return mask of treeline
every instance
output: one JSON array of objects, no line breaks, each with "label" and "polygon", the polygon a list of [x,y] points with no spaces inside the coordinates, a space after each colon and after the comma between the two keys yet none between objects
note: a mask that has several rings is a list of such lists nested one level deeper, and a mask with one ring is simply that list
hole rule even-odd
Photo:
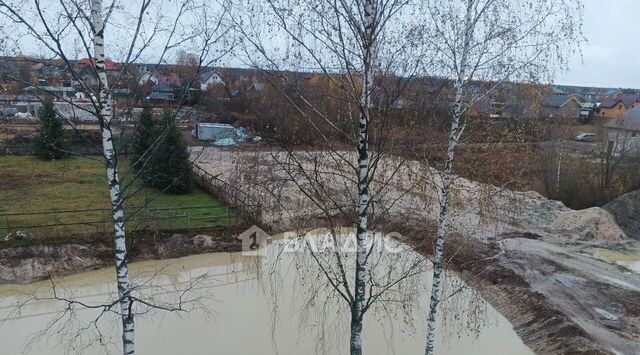
[{"label": "treeline", "polygon": [[[146,186],[155,188],[163,192],[176,194],[189,193],[193,187],[193,181],[189,158],[189,153],[181,132],[171,111],[166,110],[160,117],[154,117],[151,107],[145,106],[143,110],[130,143],[121,150],[130,152],[129,159],[131,167],[135,174],[134,180],[140,181]],[[33,152],[43,160],[56,160],[69,158],[71,154],[73,141],[86,139],[90,141],[95,137],[86,136],[76,137],[79,133],[69,134],[65,129],[62,118],[57,113],[51,100],[47,100],[43,105],[38,114],[40,121],[38,132],[33,144]]]}]

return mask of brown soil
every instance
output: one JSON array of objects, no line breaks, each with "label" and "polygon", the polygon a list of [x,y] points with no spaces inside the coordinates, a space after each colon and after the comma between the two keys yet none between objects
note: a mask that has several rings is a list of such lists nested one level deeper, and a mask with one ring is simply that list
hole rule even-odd
[{"label": "brown soil", "polygon": [[[23,246],[19,247],[0,249],[0,284],[15,283],[25,284],[42,280],[52,277],[60,277],[75,273],[107,267],[113,265],[113,244],[106,235],[93,235],[73,243]],[[146,260],[175,258],[202,253],[215,252],[236,252],[241,250],[241,242],[235,238],[236,231],[222,230],[213,230],[204,234],[186,233],[138,233],[133,236],[130,246],[129,260],[133,262]]]},{"label": "brown soil", "polygon": [[[444,245],[448,255],[454,255],[447,260],[447,268],[458,272],[463,280],[480,292],[487,301],[511,322],[516,332],[531,349],[539,354],[610,354],[611,352],[573,321],[567,313],[559,310],[547,296],[536,291],[528,281],[504,262],[507,256],[497,257],[502,252],[496,243],[487,244],[456,234],[451,234]],[[413,245],[415,249],[430,259],[434,252],[436,226],[419,222],[409,223],[405,221],[390,224],[389,229],[402,234],[407,242]],[[539,238],[534,235],[521,235],[525,238]],[[614,301],[615,295],[610,295]]]}]

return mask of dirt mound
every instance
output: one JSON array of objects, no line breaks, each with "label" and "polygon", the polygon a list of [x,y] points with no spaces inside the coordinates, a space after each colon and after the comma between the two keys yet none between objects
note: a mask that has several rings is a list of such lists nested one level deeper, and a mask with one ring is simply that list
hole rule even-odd
[{"label": "dirt mound", "polygon": [[613,215],[618,225],[624,230],[628,237],[638,240],[640,240],[640,189],[626,194],[604,205],[603,208]]},{"label": "dirt mound", "polygon": [[[49,245],[37,245],[0,249],[0,284],[15,283],[24,284],[46,279],[50,276],[59,277],[74,273],[106,267],[113,264],[113,245],[107,237],[88,243],[80,244],[76,243]],[[134,242],[130,251],[130,260],[134,262],[146,260],[174,258],[201,253],[214,252],[233,252],[241,250],[241,243],[232,232],[225,230],[211,231],[212,235],[198,235],[194,237],[185,234],[153,233],[135,235]]]}]

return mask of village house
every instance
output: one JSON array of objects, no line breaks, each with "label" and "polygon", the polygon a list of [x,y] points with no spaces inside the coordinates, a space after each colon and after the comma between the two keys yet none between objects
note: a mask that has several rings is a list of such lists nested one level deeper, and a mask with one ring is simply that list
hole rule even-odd
[{"label": "village house", "polygon": [[618,119],[607,122],[604,127],[606,128],[607,132],[608,149],[616,156],[627,155],[640,156],[640,108],[635,108],[628,111]]},{"label": "village house", "polygon": [[596,116],[604,118],[615,119],[619,118],[626,112],[628,108],[623,100],[619,98],[609,99],[601,103],[597,109]]},{"label": "village house", "polygon": [[579,119],[582,108],[582,103],[573,95],[554,94],[548,97],[543,101],[542,108],[542,114],[544,118],[553,119],[558,118]]},{"label": "village house", "polygon": [[266,87],[265,83],[255,82],[254,81],[247,89],[247,91],[254,92],[260,92],[264,91],[265,87]]},{"label": "village house", "polygon": [[492,105],[492,100],[487,97],[482,97],[477,100],[469,107],[468,111],[467,116],[472,119],[483,118],[488,118],[494,113],[494,109]]},{"label": "village house", "polygon": [[69,100],[73,98],[77,91],[73,87],[59,86],[48,86],[29,86],[23,89],[24,92],[32,93],[37,94],[49,94],[54,96],[53,99],[56,100],[60,99],[63,100]]},{"label": "village house", "polygon": [[636,94],[620,94],[618,98],[623,101],[628,110],[633,108],[640,107],[640,95]]},{"label": "village house", "polygon": [[597,108],[597,103],[593,102],[584,102],[583,104],[582,102],[582,107],[580,113],[580,122],[583,123],[589,123],[594,116]]},{"label": "village house", "polygon": [[621,94],[621,90],[619,89],[608,89],[604,94],[605,98],[610,99],[614,99]]},{"label": "village house", "polygon": [[169,73],[161,74],[157,75],[157,85],[160,86],[175,88],[180,86],[182,85],[182,81],[179,76],[178,74],[171,72]]},{"label": "village house", "polygon": [[26,113],[35,116],[37,112],[42,106],[43,98],[32,94],[0,94],[0,114],[7,116],[12,116],[18,113]]},{"label": "village house", "polygon": [[[98,85],[98,79],[96,74],[95,65],[95,60],[92,58],[84,58],[75,62],[74,69],[79,77],[86,86],[90,87],[94,87]],[[105,59],[105,66],[107,73],[108,78],[111,80],[119,73],[122,68],[121,65],[116,63],[109,59]],[[78,80],[73,83],[74,86],[80,86],[82,85]]]},{"label": "village house", "polygon": [[150,83],[153,85],[158,85],[159,80],[157,74],[152,72],[146,71],[142,73],[138,82],[139,85],[147,85],[145,84]]},{"label": "village house", "polygon": [[174,87],[168,86],[163,86],[159,85],[154,88],[146,99],[152,102],[159,103],[173,102],[176,100],[175,95],[175,91]]},{"label": "village house", "polygon": [[212,72],[210,73],[204,74],[201,79],[200,88],[201,91],[205,91],[210,88],[208,87],[219,85],[225,85],[225,82],[217,72]]},{"label": "village house", "polygon": [[553,87],[552,90],[552,94],[555,96],[564,96],[562,97],[568,96],[568,92],[564,90],[557,87]]}]

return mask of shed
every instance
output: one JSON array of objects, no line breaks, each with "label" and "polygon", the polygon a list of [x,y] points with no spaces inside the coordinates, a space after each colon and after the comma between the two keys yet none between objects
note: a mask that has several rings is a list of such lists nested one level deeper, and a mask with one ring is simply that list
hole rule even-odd
[{"label": "shed", "polygon": [[198,123],[196,126],[195,135],[196,139],[200,140],[215,141],[222,139],[231,138],[235,138],[236,134],[236,130],[233,126],[228,124],[214,123]]}]

